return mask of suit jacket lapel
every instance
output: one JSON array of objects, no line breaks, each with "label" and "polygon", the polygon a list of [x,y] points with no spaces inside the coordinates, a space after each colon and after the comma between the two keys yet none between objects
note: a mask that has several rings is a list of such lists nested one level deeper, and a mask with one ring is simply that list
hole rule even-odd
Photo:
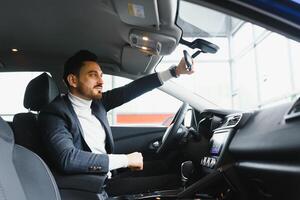
[{"label": "suit jacket lapel", "polygon": [[63,97],[69,110],[72,115],[73,119],[74,119],[76,124],[78,127],[80,131],[80,134],[79,132],[81,139],[82,137],[82,141],[84,142],[84,148],[88,148],[89,151],[91,151],[90,149],[84,140],[82,136],[83,134],[83,130],[81,124],[73,107],[70,100],[69,101],[68,95],[64,95],[64,97]]},{"label": "suit jacket lapel", "polygon": [[[93,101],[91,106],[92,112],[97,118],[103,126],[105,130],[106,136],[106,146],[105,146],[107,153],[112,153],[114,148],[114,146],[112,134],[111,129],[108,122],[105,109],[102,104],[96,103]],[[69,101],[68,95],[66,95],[63,97],[65,101],[67,106],[71,113],[73,118],[75,121],[80,131],[81,137],[82,138],[83,129],[82,128],[79,120],[74,110],[70,100]],[[90,150],[87,144],[85,146]],[[85,144],[86,144],[84,140],[83,140]]]}]

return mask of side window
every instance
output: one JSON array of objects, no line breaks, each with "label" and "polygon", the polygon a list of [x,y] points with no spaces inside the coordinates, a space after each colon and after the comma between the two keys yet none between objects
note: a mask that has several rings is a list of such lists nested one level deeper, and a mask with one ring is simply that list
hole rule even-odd
[{"label": "side window", "polygon": [[25,90],[28,83],[34,78],[44,72],[1,72],[0,75],[0,90],[1,94],[0,103],[0,115],[4,120],[8,121],[12,121],[13,117],[16,113],[25,112],[27,112],[27,109],[23,107],[23,102]]},{"label": "side window", "polygon": [[[108,117],[111,125],[122,126],[168,126],[171,122],[174,116],[181,105],[182,102],[175,98],[163,92],[158,89],[155,89],[123,105],[112,110],[108,113]],[[122,86],[132,81],[132,80],[124,78],[113,76],[108,75],[104,75],[104,87],[105,91],[114,88]]]}]

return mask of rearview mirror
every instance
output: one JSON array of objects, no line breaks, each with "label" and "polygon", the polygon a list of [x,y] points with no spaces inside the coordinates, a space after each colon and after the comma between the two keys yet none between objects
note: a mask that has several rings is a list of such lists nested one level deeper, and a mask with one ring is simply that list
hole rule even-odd
[{"label": "rearview mirror", "polygon": [[183,51],[185,62],[187,66],[187,68],[190,72],[192,66],[193,60],[193,59],[201,53],[216,53],[219,49],[220,48],[216,45],[205,40],[199,38],[193,41],[194,42],[189,42],[181,38],[180,41],[180,43],[185,45],[193,49],[194,49],[196,48],[201,50],[196,51],[191,57],[186,50]]},{"label": "rearview mirror", "polygon": [[[216,53],[219,49],[220,48],[216,45],[212,43],[205,40],[199,38],[191,42],[185,40],[181,38],[180,41],[180,43],[185,45],[193,49],[200,49],[200,52],[198,54],[201,52],[204,53]],[[195,57],[197,56],[193,56],[191,57]]]}]

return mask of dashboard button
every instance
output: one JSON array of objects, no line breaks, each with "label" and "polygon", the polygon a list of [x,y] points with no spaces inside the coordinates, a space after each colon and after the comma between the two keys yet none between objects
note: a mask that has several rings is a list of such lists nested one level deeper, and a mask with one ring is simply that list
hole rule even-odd
[{"label": "dashboard button", "polygon": [[207,157],[204,157],[203,160],[203,165],[206,166],[207,166]]},{"label": "dashboard button", "polygon": [[201,165],[205,166],[205,157],[201,159]]},{"label": "dashboard button", "polygon": [[216,159],[214,158],[212,158],[210,163],[210,167],[213,168],[214,167],[216,163]]},{"label": "dashboard button", "polygon": [[209,167],[210,167],[211,158],[209,157],[208,156],[206,166]]}]

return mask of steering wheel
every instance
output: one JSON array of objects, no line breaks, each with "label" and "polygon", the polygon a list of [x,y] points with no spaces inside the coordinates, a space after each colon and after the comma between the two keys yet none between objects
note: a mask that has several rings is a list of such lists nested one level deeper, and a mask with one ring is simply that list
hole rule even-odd
[{"label": "steering wheel", "polygon": [[185,102],[184,102],[179,109],[176,114],[175,117],[170,125],[165,132],[161,142],[161,144],[157,150],[156,153],[160,153],[165,152],[170,149],[173,145],[176,145],[176,139],[181,135],[178,135],[178,131],[182,124],[185,117],[185,115],[189,107],[189,104]]}]

